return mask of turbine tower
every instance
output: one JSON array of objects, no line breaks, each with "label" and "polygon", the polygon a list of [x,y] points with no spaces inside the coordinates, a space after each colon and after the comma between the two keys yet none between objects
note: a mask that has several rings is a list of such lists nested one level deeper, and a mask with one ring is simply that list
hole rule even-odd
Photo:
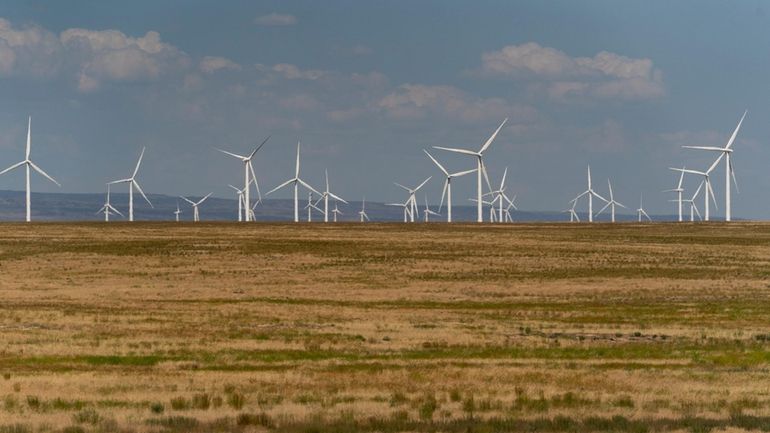
[{"label": "turbine tower", "polygon": [[443,173],[444,173],[445,177],[439,209],[440,213],[443,203],[445,194],[447,198],[447,222],[452,223],[452,201],[451,182],[453,178],[460,177],[475,172],[476,169],[469,170],[453,173],[449,173],[431,154],[424,150],[426,154]]},{"label": "turbine tower", "polygon": [[[328,208],[329,197],[331,197],[337,201],[340,201],[346,204],[349,204],[345,200],[334,194],[330,191],[328,174],[328,170],[325,170],[325,182],[326,188],[322,195],[319,199],[324,201],[324,207],[323,211],[318,210],[324,214],[324,222],[328,222],[329,206]],[[335,223],[336,221],[336,213],[335,215]],[[336,207],[336,201],[335,203],[335,209]],[[317,207],[318,202],[316,202]]]},{"label": "turbine tower", "polygon": [[123,214],[115,208],[110,204],[110,187],[111,186],[107,185],[107,189],[106,200],[103,206],[97,213],[104,213],[104,221],[109,223],[109,217],[113,212],[123,217]]},{"label": "turbine tower", "polygon": [[[727,144],[724,148],[707,146],[682,146],[685,148],[720,152],[720,155],[714,162],[707,171],[708,174],[717,166],[723,157],[725,158],[725,221],[731,221],[731,177],[736,187],[736,191],[738,191],[737,183],[734,172],[731,155],[733,151],[732,146],[744,119],[747,113],[747,109],[740,119],[734,131],[730,137]],[[708,210],[706,207],[706,215],[708,215]]]},{"label": "turbine tower", "polygon": [[181,209],[180,211],[178,200],[177,203],[177,207],[175,212],[174,210],[175,217],[175,221],[178,222],[179,222],[179,216],[181,213]]},{"label": "turbine tower", "polygon": [[596,214],[597,216],[609,207],[610,207],[611,211],[611,222],[614,223],[615,221],[615,205],[619,206],[623,208],[627,208],[624,205],[614,200],[613,192],[610,181],[608,178],[608,182],[610,201]]},{"label": "turbine tower", "polygon": [[[242,222],[244,220],[243,216],[244,200],[245,189],[242,190],[230,184],[227,185],[234,190],[237,194],[238,206],[238,222]],[[249,216],[247,211],[246,221],[249,221]]]},{"label": "turbine tower", "polygon": [[590,165],[588,166],[587,175],[588,189],[577,196],[572,201],[577,201],[582,197],[587,195],[588,199],[588,210],[589,222],[593,222],[593,197],[596,197],[600,199],[605,202],[609,201],[594,191],[591,184],[591,178]]},{"label": "turbine tower", "polygon": [[344,215],[343,212],[340,211],[337,206],[337,204],[335,201],[335,205],[333,211],[332,209],[333,218],[333,222],[336,223],[338,218],[338,215]]},{"label": "turbine tower", "polygon": [[299,205],[298,188],[300,184],[310,191],[320,195],[322,194],[308,184],[299,177],[300,171],[300,143],[298,140],[297,149],[297,153],[295,171],[295,176],[271,190],[265,195],[268,195],[288,185],[293,184],[294,196],[294,222],[299,222]]},{"label": "turbine tower", "polygon": [[491,189],[490,183],[483,165],[483,154],[488,148],[494,140],[508,119],[506,118],[480,149],[479,151],[474,151],[463,149],[434,146],[434,148],[448,151],[467,155],[475,157],[477,161],[477,222],[483,222],[483,212],[482,208],[483,202],[482,195],[482,175],[485,177],[487,185]]},{"label": "turbine tower", "polygon": [[361,211],[358,212],[360,218],[360,222],[362,223],[366,221],[370,221],[370,220],[365,210],[365,197],[363,197],[362,203],[362,207]]},{"label": "turbine tower", "polygon": [[679,171],[684,173],[688,173],[698,175],[704,177],[703,182],[706,188],[705,194],[704,209],[704,221],[710,221],[710,215],[709,198],[710,196],[716,208],[717,206],[716,200],[710,181],[710,172],[714,169],[715,165],[713,165],[705,172],[688,169],[670,168],[668,169],[675,171]]},{"label": "turbine tower", "polygon": [[[678,184],[676,188],[663,191],[664,192],[677,192],[677,199],[672,201],[677,202],[678,206],[678,221],[681,222],[683,221],[683,194],[684,190],[682,184],[683,186],[683,180],[685,172],[681,171]],[[685,169],[684,165],[681,169]]]},{"label": "turbine tower", "polygon": [[194,219],[193,217],[194,222],[198,222],[200,221],[199,214],[199,205],[201,204],[208,198],[213,194],[209,192],[209,194],[205,196],[197,202],[194,202],[183,196],[179,197],[191,204],[193,208],[193,213]]},{"label": "turbine tower", "polygon": [[652,222],[651,218],[649,216],[645,210],[643,209],[642,200],[642,195],[640,192],[640,205],[638,209],[637,210],[638,218],[638,222],[642,223],[642,216],[644,216],[648,221]]},{"label": "turbine tower", "polygon": [[[244,203],[243,205],[245,209],[251,209],[250,200],[250,175],[256,187],[256,191],[258,195],[258,202],[261,202],[261,195],[258,183],[254,171],[252,163],[252,159],[255,155],[270,138],[269,136],[247,156],[240,155],[216,148],[216,150],[239,159],[244,163],[244,178],[243,199]],[[250,212],[245,212],[245,221],[251,221]]]},{"label": "turbine tower", "polygon": [[577,200],[573,200],[572,202],[571,200],[572,205],[571,208],[562,211],[563,213],[567,213],[567,211],[570,215],[570,222],[580,222],[579,216],[575,210],[576,204],[577,204]]},{"label": "turbine tower", "polygon": [[31,146],[31,115],[28,120],[28,131],[27,135],[25,159],[0,172],[1,175],[21,166],[25,166],[26,172],[26,222],[31,222],[31,189],[30,174],[31,174],[30,167],[60,187],[61,185],[38,166],[32,162],[30,158]]},{"label": "turbine tower", "polygon": [[136,178],[145,150],[144,147],[141,152],[137,163],[134,172],[130,178],[122,179],[107,183],[110,184],[129,183],[129,221],[134,222],[133,213],[133,189],[136,188],[151,207],[154,207],[143,191]]},{"label": "turbine tower", "polygon": [[418,207],[415,196],[416,192],[420,190],[432,177],[431,175],[415,188],[409,188],[398,183],[393,182],[397,186],[405,190],[409,193],[409,197],[403,206],[407,207],[408,205],[408,210],[410,221],[414,223],[415,218],[419,218],[419,212]]},{"label": "turbine tower", "polygon": [[424,222],[429,222],[429,216],[431,215],[436,216],[440,216],[440,214],[431,210],[428,204],[427,194],[425,197],[425,209],[423,212],[424,218]]}]

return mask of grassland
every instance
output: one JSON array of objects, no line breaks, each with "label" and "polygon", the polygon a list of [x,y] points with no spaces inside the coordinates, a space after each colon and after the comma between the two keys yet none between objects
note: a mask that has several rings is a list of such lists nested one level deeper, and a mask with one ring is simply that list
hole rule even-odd
[{"label": "grassland", "polygon": [[369,224],[310,225],[156,224],[3,224],[0,234],[0,432],[299,432],[688,431],[692,432],[770,430],[770,224],[619,225],[519,224],[502,226]]}]

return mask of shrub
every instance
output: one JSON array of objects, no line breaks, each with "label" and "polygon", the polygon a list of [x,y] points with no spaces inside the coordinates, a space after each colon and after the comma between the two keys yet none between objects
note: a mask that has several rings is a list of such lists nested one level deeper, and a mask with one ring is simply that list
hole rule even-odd
[{"label": "shrub", "polygon": [[236,410],[242,409],[245,403],[245,398],[243,394],[235,392],[231,392],[227,397],[227,404],[232,408]]},{"label": "shrub", "polygon": [[211,402],[211,397],[206,393],[202,393],[193,395],[192,403],[192,407],[196,409],[200,409],[205,410],[209,409]]},{"label": "shrub", "polygon": [[172,398],[170,402],[172,409],[177,410],[186,410],[190,409],[191,406],[189,400],[181,396],[179,397]]},{"label": "shrub", "polygon": [[432,420],[433,414],[438,407],[438,403],[432,394],[426,396],[419,408],[419,415],[422,420]]},{"label": "shrub", "polygon": [[40,406],[40,402],[39,397],[30,395],[26,396],[27,404],[30,408],[34,410],[38,410]]},{"label": "shrub", "polygon": [[165,408],[163,404],[159,402],[155,402],[150,405],[150,410],[155,414],[161,414],[163,413]]},{"label": "shrub", "polygon": [[95,410],[91,408],[81,410],[73,415],[73,419],[76,423],[81,424],[86,423],[90,424],[95,425],[101,420],[101,416]]},{"label": "shrub", "polygon": [[238,415],[236,422],[238,426],[257,425],[262,426],[266,428],[273,428],[274,425],[271,419],[268,415],[264,413],[254,414],[243,413]]}]

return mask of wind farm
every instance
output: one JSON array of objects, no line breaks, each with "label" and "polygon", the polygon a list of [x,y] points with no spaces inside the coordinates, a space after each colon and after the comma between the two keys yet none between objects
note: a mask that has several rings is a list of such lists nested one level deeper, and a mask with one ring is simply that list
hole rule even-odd
[{"label": "wind farm", "polygon": [[246,2],[70,2],[9,0],[0,4],[0,271],[0,433],[770,433],[770,283],[770,122],[769,56],[770,16],[763,2],[608,2],[599,0],[536,2]]}]

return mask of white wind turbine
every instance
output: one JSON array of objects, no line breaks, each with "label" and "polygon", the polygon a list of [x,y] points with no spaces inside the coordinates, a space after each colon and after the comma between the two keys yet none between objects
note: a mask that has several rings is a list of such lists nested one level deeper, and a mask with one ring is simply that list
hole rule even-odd
[{"label": "white wind turbine", "polygon": [[175,212],[174,210],[175,217],[175,221],[178,222],[179,222],[179,216],[181,213],[181,209],[180,211],[178,200],[177,202],[177,206]]},{"label": "white wind turbine", "polygon": [[8,168],[0,172],[1,175],[21,166],[25,166],[26,172],[26,222],[31,222],[31,196],[30,167],[54,183],[58,186],[62,186],[59,183],[39,167],[31,161],[30,157],[31,147],[31,115],[28,120],[28,130],[26,146],[25,160],[15,164]]},{"label": "white wind turbine", "polygon": [[715,196],[710,182],[710,172],[716,166],[712,165],[706,172],[688,169],[673,168],[669,168],[670,170],[693,174],[698,175],[703,177],[703,182],[706,188],[705,190],[704,213],[704,220],[709,222],[710,218],[709,196],[713,202],[715,207],[717,207]]},{"label": "white wind turbine", "polygon": [[[244,178],[243,199],[244,203],[243,205],[245,209],[251,209],[250,198],[250,184],[252,180],[255,184],[258,197],[258,202],[261,202],[261,194],[252,163],[252,158],[270,138],[269,135],[252,153],[247,156],[240,155],[216,148],[216,150],[239,159],[244,163]],[[251,221],[251,212],[245,212],[245,221]],[[239,215],[239,221],[241,221],[240,214]]]},{"label": "white wind turbine", "polygon": [[294,196],[294,222],[299,222],[299,206],[298,187],[300,184],[309,190],[317,194],[322,195],[318,191],[304,181],[299,177],[300,171],[300,143],[298,140],[297,149],[297,153],[295,171],[295,176],[271,190],[265,195],[268,195],[288,185],[293,184]]},{"label": "white wind turbine", "polygon": [[339,210],[337,206],[337,204],[335,201],[335,205],[333,210],[331,211],[333,215],[333,222],[336,223],[338,218],[338,215],[344,215],[344,213]]},{"label": "white wind turbine", "polygon": [[505,215],[505,222],[513,222],[513,219],[511,214],[510,211],[511,208],[518,211],[518,209],[515,204],[515,201],[517,197],[515,194],[512,199],[510,199],[503,193],[503,197],[507,202],[508,200],[508,205],[504,211]]},{"label": "white wind turbine", "polygon": [[440,214],[431,210],[428,204],[427,194],[425,197],[425,209],[423,212],[424,218],[424,222],[429,222],[429,216],[431,215],[439,217],[441,215]]},{"label": "white wind turbine", "polygon": [[[493,201],[482,200],[482,204],[484,205],[488,205],[489,207],[489,222],[493,223],[497,222],[497,214],[495,208],[495,202]],[[468,199],[468,200],[475,203],[477,200],[473,198]]]},{"label": "white wind turbine", "polygon": [[412,208],[411,198],[404,203],[388,203],[384,205],[388,206],[401,207],[403,208],[403,214],[404,218],[403,222],[406,223],[410,221],[414,223],[414,216]]},{"label": "white wind turbine", "polygon": [[145,151],[144,147],[141,152],[137,163],[134,172],[130,178],[122,179],[107,183],[110,184],[129,183],[129,221],[134,221],[133,216],[133,189],[136,188],[151,207],[154,207],[141,188],[140,184],[136,181],[136,177]]},{"label": "white wind turbine", "polygon": [[414,223],[415,218],[419,218],[419,213],[415,195],[433,176],[429,176],[419,185],[415,188],[409,188],[398,183],[393,182],[397,186],[405,190],[409,193],[409,197],[404,206],[409,206],[409,212],[410,221]]},{"label": "white wind turbine", "polygon": [[487,185],[491,188],[483,163],[483,154],[491,144],[508,119],[506,118],[480,149],[479,151],[472,151],[464,149],[451,148],[434,146],[434,148],[476,157],[477,163],[477,222],[483,222],[483,213],[482,208],[483,202],[482,195],[482,175],[485,177]]},{"label": "white wind turbine", "polygon": [[209,194],[205,196],[198,201],[194,202],[183,196],[179,197],[191,204],[193,208],[193,217],[194,222],[198,222],[200,221],[199,212],[199,205],[200,205],[208,198],[213,194],[209,192]]},{"label": "white wind turbine", "polygon": [[[328,174],[328,170],[325,170],[325,182],[326,188],[322,195],[319,199],[324,201],[324,207],[323,211],[318,210],[324,214],[324,222],[328,222],[328,217],[329,209],[328,205],[329,197],[331,197],[337,201],[340,201],[346,204],[349,204],[345,200],[334,194],[330,191]],[[336,207],[336,201],[335,203],[335,209]]]},{"label": "white wind turbine", "polygon": [[312,192],[308,192],[308,202],[306,206],[305,205],[305,209],[307,209],[307,222],[312,222],[312,210],[315,210],[320,213],[324,214],[324,211],[316,206],[313,202],[313,196]]},{"label": "white wind turbine", "polygon": [[608,203],[596,214],[597,216],[609,207],[611,210],[611,222],[614,223],[615,221],[615,205],[619,206],[623,208],[627,208],[624,205],[614,200],[613,192],[609,178],[608,180],[609,193],[610,199]]},{"label": "white wind turbine", "polygon": [[425,153],[444,174],[446,176],[443,188],[439,209],[440,213],[443,203],[445,194],[447,198],[447,222],[452,222],[452,201],[451,182],[453,178],[460,177],[475,172],[477,169],[462,171],[454,173],[449,173],[431,154],[424,150]]},{"label": "white wind turbine", "polygon": [[[501,180],[499,188],[483,195],[486,196],[491,195],[494,197],[490,202],[493,208],[496,204],[498,208],[497,222],[510,222],[507,220],[511,220],[509,211],[511,207],[518,210],[513,203],[516,197],[510,199],[505,193],[505,179],[506,181],[508,167],[506,167]],[[506,202],[508,203],[507,208],[503,207]]]},{"label": "white wind turbine", "polygon": [[[731,154],[733,151],[732,146],[744,119],[747,113],[747,109],[740,119],[725,148],[706,146],[682,146],[685,148],[720,152],[720,155],[706,172],[709,173],[717,166],[723,157],[725,158],[725,221],[731,221],[731,177],[736,187],[736,191],[738,191],[737,183],[731,158]],[[706,208],[706,214],[708,217],[708,209]]]},{"label": "white wind turbine", "polygon": [[651,218],[649,216],[645,210],[643,209],[642,200],[642,195],[640,192],[640,205],[638,209],[637,210],[638,218],[638,222],[642,223],[642,216],[644,216],[648,221],[652,222]]},{"label": "white wind turbine", "polygon": [[697,197],[703,186],[704,182],[701,182],[693,195],[690,199],[685,199],[681,201],[685,202],[690,204],[690,222],[694,222],[694,214],[697,214],[699,220],[702,220],[701,215],[695,203]]},{"label": "white wind turbine", "polygon": [[[234,190],[237,194],[238,206],[238,221],[241,222],[244,220],[243,214],[244,204],[244,196],[246,188],[242,189],[238,189],[238,188],[230,184],[227,185]],[[249,220],[248,214],[245,221]]]},{"label": "white wind turbine", "polygon": [[123,214],[115,208],[110,204],[110,185],[107,185],[106,201],[102,207],[97,213],[104,213],[104,222],[109,222],[109,217],[113,212],[123,217]]},{"label": "white wind turbine", "polygon": [[563,213],[567,213],[567,211],[570,215],[570,222],[580,222],[579,216],[575,210],[576,204],[577,204],[577,200],[573,200],[572,202],[571,200],[572,205],[571,208],[562,211]]},{"label": "white wind turbine", "polygon": [[577,196],[572,201],[577,201],[582,197],[587,195],[588,199],[588,210],[589,222],[593,222],[593,196],[598,198],[605,202],[609,201],[594,191],[591,184],[591,177],[590,166],[589,164],[587,173],[588,185],[588,189]]},{"label": "white wind turbine", "polygon": [[[678,184],[676,188],[663,191],[664,192],[673,192],[677,193],[677,199],[671,201],[677,202],[678,206],[678,221],[681,222],[683,221],[683,193],[684,191],[683,186],[683,182],[685,171],[681,171],[679,179]],[[686,167],[683,166],[682,169],[684,170]]]},{"label": "white wind turbine", "polygon": [[370,220],[365,210],[365,196],[362,201],[362,207],[361,211],[358,212],[360,218],[360,222],[370,221]]}]

